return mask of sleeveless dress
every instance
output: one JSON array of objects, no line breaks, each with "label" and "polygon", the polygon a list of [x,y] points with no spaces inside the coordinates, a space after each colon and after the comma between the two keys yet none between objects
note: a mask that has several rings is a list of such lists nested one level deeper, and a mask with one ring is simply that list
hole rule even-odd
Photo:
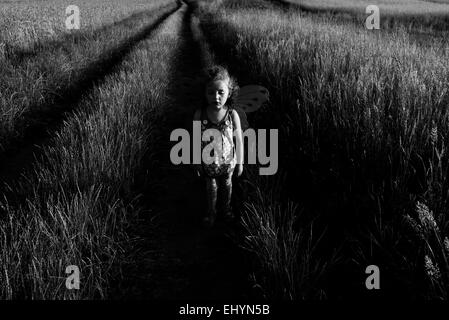
[{"label": "sleeveless dress", "polygon": [[204,148],[212,143],[215,147],[211,152],[207,154],[210,164],[206,163],[202,160],[202,166],[204,171],[209,177],[213,178],[231,173],[234,169],[236,164],[236,158],[235,147],[233,137],[233,132],[234,130],[232,118],[232,108],[228,107],[225,115],[221,121],[216,124],[211,121],[208,116],[205,108],[201,109],[201,131],[202,137],[204,131],[208,129],[215,129],[219,131],[221,135],[221,146],[219,141],[215,142],[213,136],[211,136],[209,141],[202,141],[202,156]]}]

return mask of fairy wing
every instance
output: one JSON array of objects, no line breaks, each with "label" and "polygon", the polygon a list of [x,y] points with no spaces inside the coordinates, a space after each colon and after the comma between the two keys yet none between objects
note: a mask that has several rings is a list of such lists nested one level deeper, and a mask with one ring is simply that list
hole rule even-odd
[{"label": "fairy wing", "polygon": [[257,85],[248,85],[240,88],[238,95],[235,99],[234,103],[236,107],[240,108],[245,113],[249,113],[253,112],[257,110],[261,107],[263,103],[269,100],[269,94],[268,90],[264,87]]}]

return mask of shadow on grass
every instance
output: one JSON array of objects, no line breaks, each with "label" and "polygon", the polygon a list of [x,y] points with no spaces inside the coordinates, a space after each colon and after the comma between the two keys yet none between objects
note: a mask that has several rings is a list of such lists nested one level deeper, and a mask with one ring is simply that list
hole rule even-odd
[{"label": "shadow on grass", "polygon": [[162,11],[159,17],[149,24],[136,34],[123,41],[115,47],[103,53],[98,60],[91,63],[81,71],[77,79],[68,86],[55,93],[55,97],[51,103],[46,103],[38,105],[30,106],[30,111],[26,116],[18,125],[26,127],[23,138],[12,142],[6,150],[0,157],[0,178],[3,182],[8,183],[15,180],[25,168],[31,164],[35,156],[39,155],[42,145],[46,144],[51,134],[59,129],[63,122],[75,109],[77,105],[81,100],[94,86],[100,84],[108,76],[114,73],[127,56],[139,42],[150,36],[155,29],[168,17],[179,8],[176,6]]},{"label": "shadow on grass", "polygon": [[34,58],[36,56],[56,51],[60,49],[65,50],[70,50],[70,46],[67,49],[67,45],[71,46],[74,44],[81,45],[85,42],[91,41],[103,36],[114,28],[121,28],[128,25],[132,26],[138,20],[149,18],[153,15],[155,10],[159,10],[164,11],[165,6],[163,7],[148,11],[142,11],[134,13],[124,19],[99,27],[98,29],[85,31],[78,30],[74,30],[68,33],[63,33],[57,40],[39,41],[31,46],[33,47],[25,49],[13,46],[5,42],[5,56],[13,66],[18,66],[25,62],[25,60]]}]

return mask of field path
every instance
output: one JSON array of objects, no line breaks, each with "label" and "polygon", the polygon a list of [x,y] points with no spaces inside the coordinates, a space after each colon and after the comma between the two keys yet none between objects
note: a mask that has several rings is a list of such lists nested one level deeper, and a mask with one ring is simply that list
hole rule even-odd
[{"label": "field path", "polygon": [[[163,129],[157,157],[155,187],[144,196],[152,213],[145,217],[134,232],[141,238],[135,250],[135,264],[130,266],[125,275],[125,280],[120,286],[119,291],[122,299],[188,299],[215,300],[248,297],[249,285],[244,253],[233,241],[236,237],[229,236],[236,228],[229,225],[220,225],[210,230],[203,228],[200,223],[203,210],[202,206],[204,190],[201,182],[193,173],[191,166],[187,165],[176,166],[171,163],[169,156],[171,147],[174,143],[169,140],[171,131],[176,128],[184,128],[191,131],[193,114],[199,101],[188,102],[187,92],[183,88],[183,79],[196,76],[203,66],[202,55],[199,45],[194,41],[191,29],[192,4],[181,9],[183,16],[180,32],[183,40],[173,68],[174,72],[168,94],[172,100],[160,124]],[[151,218],[155,213],[157,218]]]}]

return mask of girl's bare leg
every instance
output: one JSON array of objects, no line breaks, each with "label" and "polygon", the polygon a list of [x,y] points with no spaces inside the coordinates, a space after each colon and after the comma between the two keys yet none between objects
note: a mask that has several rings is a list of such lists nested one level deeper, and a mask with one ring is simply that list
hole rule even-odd
[{"label": "girl's bare leg", "polygon": [[227,174],[218,178],[217,179],[219,196],[221,205],[220,208],[221,213],[227,218],[232,218],[233,216],[231,205],[232,187],[232,176],[233,172],[231,172]]},{"label": "girl's bare leg", "polygon": [[211,178],[207,177],[206,180],[207,204],[208,202],[208,214],[205,219],[205,222],[211,226],[213,225],[216,217],[216,213],[217,191],[217,182],[215,178]]}]

